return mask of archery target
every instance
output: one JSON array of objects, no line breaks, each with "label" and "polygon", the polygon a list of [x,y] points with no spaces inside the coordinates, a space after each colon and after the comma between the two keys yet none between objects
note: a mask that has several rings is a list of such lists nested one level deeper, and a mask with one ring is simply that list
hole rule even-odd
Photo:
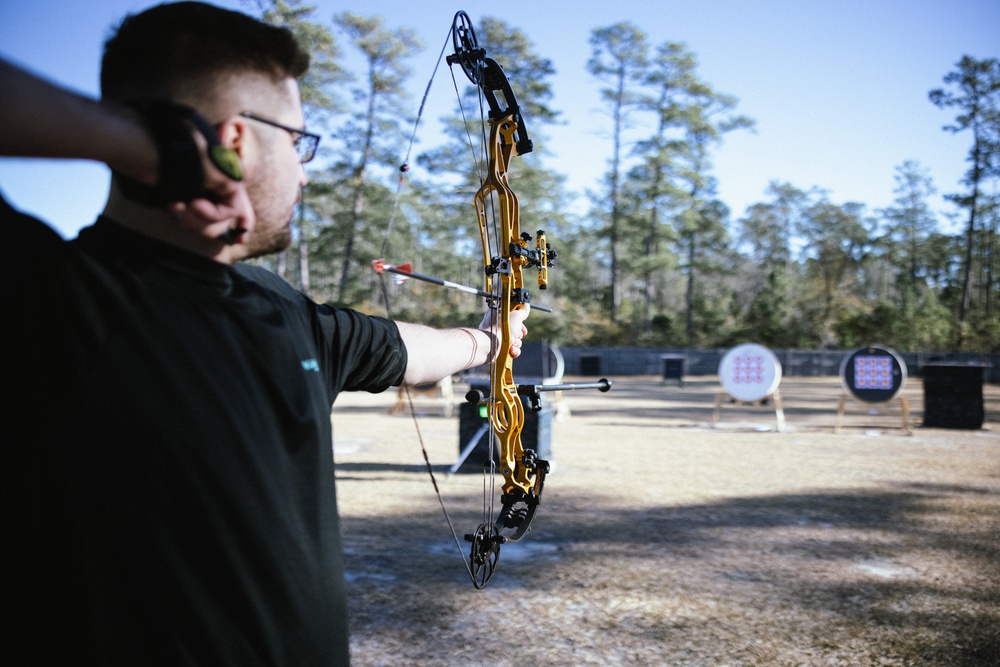
[{"label": "archery target", "polygon": [[841,364],[840,375],[842,384],[847,391],[862,402],[877,403],[886,402],[893,398],[905,385],[907,374],[905,362],[892,350],[878,347],[867,347],[855,351],[846,357]]},{"label": "archery target", "polygon": [[728,394],[736,400],[745,401],[758,401],[772,395],[777,389],[781,379],[781,364],[773,353],[767,348],[757,344],[750,343],[739,345],[727,351],[720,362],[718,371],[720,382]]}]

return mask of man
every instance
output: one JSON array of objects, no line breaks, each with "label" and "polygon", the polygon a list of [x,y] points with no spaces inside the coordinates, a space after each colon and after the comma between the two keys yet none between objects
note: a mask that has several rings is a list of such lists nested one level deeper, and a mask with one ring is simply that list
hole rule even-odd
[{"label": "man", "polygon": [[[288,247],[290,221],[317,138],[305,132],[296,80],[308,63],[289,33],[233,12],[195,2],[158,6],[126,19],[104,49],[101,102],[80,98],[0,60],[0,154],[95,159],[109,164],[114,174],[105,210],[96,223],[70,242],[0,200],[4,247],[2,368],[5,402],[4,603],[8,624],[2,654],[9,664],[122,664],[343,665],[349,662],[341,554],[328,411],[340,390],[381,391],[395,384],[428,382],[489,361],[497,346],[488,316],[479,329],[435,330],[318,305],[265,270],[236,262]],[[527,309],[512,316],[512,353],[519,351]]]}]

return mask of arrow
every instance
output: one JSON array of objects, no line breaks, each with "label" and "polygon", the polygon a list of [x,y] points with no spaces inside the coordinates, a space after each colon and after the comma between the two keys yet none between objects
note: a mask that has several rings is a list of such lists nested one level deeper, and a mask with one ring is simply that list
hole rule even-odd
[{"label": "arrow", "polygon": [[[379,274],[386,272],[402,277],[398,281],[403,282],[406,278],[410,278],[489,299],[493,299],[497,297],[486,291],[430,276],[414,272],[410,263],[397,266],[385,264],[383,259],[372,260],[373,269]],[[531,309],[543,312],[552,313],[554,309],[543,306],[531,304]]]}]

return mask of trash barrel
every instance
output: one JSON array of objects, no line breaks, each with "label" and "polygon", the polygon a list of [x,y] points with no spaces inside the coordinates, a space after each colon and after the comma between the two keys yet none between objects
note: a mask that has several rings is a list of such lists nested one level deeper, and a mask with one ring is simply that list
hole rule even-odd
[{"label": "trash barrel", "polygon": [[683,377],[685,373],[686,360],[684,356],[670,355],[661,355],[662,367],[662,378],[664,381],[671,380],[676,381],[679,386],[683,386]]}]

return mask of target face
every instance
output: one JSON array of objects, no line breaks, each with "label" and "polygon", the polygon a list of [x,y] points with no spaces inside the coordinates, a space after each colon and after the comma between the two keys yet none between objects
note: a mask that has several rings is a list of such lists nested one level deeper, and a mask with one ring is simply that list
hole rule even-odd
[{"label": "target face", "polygon": [[877,347],[868,347],[857,350],[844,359],[841,366],[841,380],[845,389],[860,401],[874,403],[887,402],[904,387],[907,375],[905,363],[894,351]]},{"label": "target face", "polygon": [[766,347],[756,344],[749,343],[737,346],[727,351],[720,362],[718,371],[720,382],[728,394],[738,401],[758,401],[770,396],[777,390],[781,377],[781,365],[773,353]]}]

